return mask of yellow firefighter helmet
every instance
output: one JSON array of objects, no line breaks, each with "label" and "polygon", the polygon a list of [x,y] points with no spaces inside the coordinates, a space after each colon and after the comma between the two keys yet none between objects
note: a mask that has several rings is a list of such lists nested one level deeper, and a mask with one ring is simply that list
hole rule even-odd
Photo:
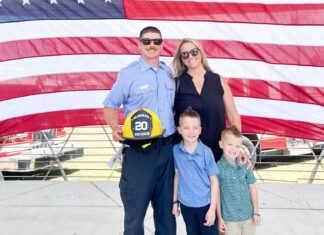
[{"label": "yellow firefighter helmet", "polygon": [[142,108],[133,111],[127,116],[125,122],[124,121],[123,133],[123,137],[124,139],[135,140],[142,140],[156,138],[162,136],[163,132],[162,126],[160,121],[157,115],[152,111],[148,109]]}]

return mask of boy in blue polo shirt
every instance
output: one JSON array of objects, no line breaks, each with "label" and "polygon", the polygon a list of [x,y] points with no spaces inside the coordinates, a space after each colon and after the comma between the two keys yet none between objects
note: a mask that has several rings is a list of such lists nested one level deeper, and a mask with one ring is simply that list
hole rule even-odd
[{"label": "boy in blue polo shirt", "polygon": [[174,194],[173,199],[174,201],[172,213],[177,217],[180,213],[180,207],[186,226],[187,235],[214,235],[219,233],[215,222],[216,210],[220,203],[219,196],[219,190],[217,177],[218,171],[211,149],[205,145],[198,139],[201,132],[201,123],[199,114],[190,107],[180,114],[178,132],[182,135],[183,141],[179,144],[175,145],[173,149],[175,166],[174,187]]},{"label": "boy in blue polo shirt", "polygon": [[255,225],[259,225],[261,221],[259,212],[258,211],[258,199],[257,190],[255,184],[256,180],[251,169],[247,169],[247,164],[241,165],[238,157],[242,148],[242,133],[234,126],[223,130],[221,135],[220,146],[223,150],[223,155],[217,164],[219,171],[219,181],[221,197],[221,217],[218,217],[219,221],[225,221],[225,226],[220,228],[221,231],[226,230],[226,235],[234,235],[238,234],[243,235],[254,235],[256,229]]}]

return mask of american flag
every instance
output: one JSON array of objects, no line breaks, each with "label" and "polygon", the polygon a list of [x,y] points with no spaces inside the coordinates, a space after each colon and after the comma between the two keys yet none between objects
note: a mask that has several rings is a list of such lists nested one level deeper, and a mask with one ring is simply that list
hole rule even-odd
[{"label": "american flag", "polygon": [[235,97],[235,102],[242,117],[243,132],[266,133],[311,139],[324,140],[324,0],[233,0],[229,1],[195,0],[190,1],[176,0],[6,0],[0,0],[0,136],[27,131],[57,127],[103,124],[102,111],[102,102],[115,81],[119,70],[138,58],[137,38],[140,30],[146,26],[151,25],[158,27],[162,32],[165,44],[161,59],[170,64],[176,47],[180,40],[185,37],[197,38],[206,50],[210,64],[214,71],[227,78]]}]

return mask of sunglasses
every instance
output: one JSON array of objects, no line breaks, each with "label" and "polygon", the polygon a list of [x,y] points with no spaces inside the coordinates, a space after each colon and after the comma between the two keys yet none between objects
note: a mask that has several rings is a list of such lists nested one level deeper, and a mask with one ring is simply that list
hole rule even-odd
[{"label": "sunglasses", "polygon": [[198,55],[199,51],[199,50],[198,48],[194,48],[192,49],[188,52],[182,52],[180,53],[181,59],[185,60],[189,58],[190,55],[194,56],[194,57]]},{"label": "sunglasses", "polygon": [[153,41],[154,45],[161,45],[163,40],[160,38],[152,39],[146,38],[142,38],[141,40],[140,38],[140,42],[144,45],[150,45]]}]

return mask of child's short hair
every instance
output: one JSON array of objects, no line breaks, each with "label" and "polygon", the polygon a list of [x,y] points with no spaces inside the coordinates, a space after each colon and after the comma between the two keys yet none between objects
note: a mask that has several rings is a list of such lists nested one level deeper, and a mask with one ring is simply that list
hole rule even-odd
[{"label": "child's short hair", "polygon": [[179,119],[179,126],[181,122],[181,118],[182,119],[185,117],[197,118],[199,121],[199,122],[201,121],[199,113],[194,110],[193,110],[191,106],[190,106],[187,108],[180,114]]},{"label": "child's short hair", "polygon": [[227,134],[231,134],[235,136],[236,137],[242,137],[242,133],[239,130],[234,124],[233,126],[226,128],[222,131],[221,135],[221,139],[223,140]]}]

